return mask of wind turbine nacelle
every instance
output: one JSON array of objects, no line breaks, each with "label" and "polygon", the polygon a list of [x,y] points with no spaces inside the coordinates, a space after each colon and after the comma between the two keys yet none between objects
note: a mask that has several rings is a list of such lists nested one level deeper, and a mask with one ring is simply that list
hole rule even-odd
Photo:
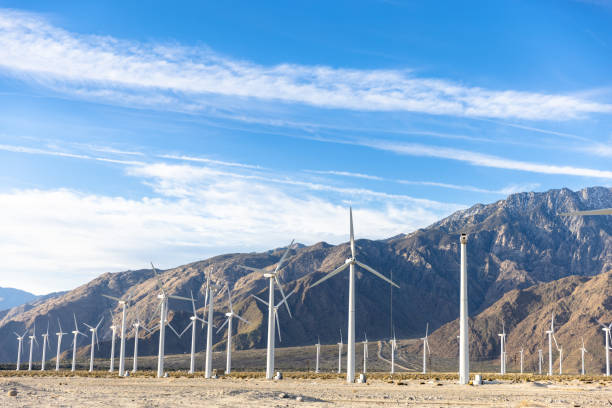
[{"label": "wind turbine nacelle", "polygon": [[165,298],[164,294],[159,294],[156,296],[160,299],[164,299]]},{"label": "wind turbine nacelle", "polygon": [[345,260],[345,264],[349,264],[353,262],[353,259],[352,258],[348,258]]},{"label": "wind turbine nacelle", "polygon": [[228,317],[232,317],[233,315],[233,313],[229,312],[224,314],[226,315],[224,316]]},{"label": "wind turbine nacelle", "polygon": [[196,317],[194,316],[190,316],[190,320],[193,321],[197,320],[196,319]]},{"label": "wind turbine nacelle", "polygon": [[274,274],[272,273],[264,273],[263,277],[264,276],[266,278],[273,278],[274,276]]}]

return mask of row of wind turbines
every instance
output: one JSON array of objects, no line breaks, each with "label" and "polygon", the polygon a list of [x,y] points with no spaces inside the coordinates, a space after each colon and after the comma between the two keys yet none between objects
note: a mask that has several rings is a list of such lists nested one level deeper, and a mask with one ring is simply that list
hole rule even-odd
[{"label": "row of wind turbines", "polygon": [[[221,288],[210,281],[210,270],[207,275],[204,308],[204,314],[208,313],[206,320],[197,315],[193,293],[190,298],[168,294],[155,267],[151,264],[157,280],[160,318],[157,376],[162,377],[166,375],[164,371],[165,327],[168,326],[179,338],[191,327],[192,335],[190,373],[195,372],[195,351],[196,329],[198,322],[207,327],[205,371],[205,378],[212,378],[212,352],[214,296],[212,290]],[[277,329],[280,341],[280,325],[278,309],[285,306],[290,318],[292,317],[287,299],[295,292],[291,291],[287,297],[279,280],[279,272],[283,268],[285,259],[294,242],[293,240],[285,251],[273,272],[257,268],[241,265],[244,269],[260,273],[268,280],[268,302],[252,294],[255,299],[268,307],[268,316],[266,378],[271,380],[274,375],[275,332]],[[311,289],[349,268],[349,289],[346,379],[349,384],[355,381],[355,267],[357,266],[395,287],[399,286],[379,272],[356,259],[352,209],[349,209],[351,256],[341,265],[311,285]],[[466,253],[467,235],[461,233],[460,308],[459,360],[459,382],[466,385],[469,380],[469,346],[467,302],[467,257]],[[187,326],[180,335],[168,320],[168,299],[191,301],[193,313]],[[228,329],[226,373],[231,373],[232,323],[234,317],[246,323],[249,321],[236,314],[233,310],[229,285],[226,285],[229,307],[224,324],[217,329],[218,334],[227,323]],[[120,353],[118,375],[125,376],[125,345],[126,311],[131,298],[120,299],[109,295],[102,295],[108,298],[117,301],[122,308]],[[562,349],[558,344],[554,335],[554,315],[550,330],[546,332],[549,336],[549,375],[552,375],[552,340],[554,340],[560,355],[560,373],[562,373]],[[102,322],[102,318],[96,326],[86,325],[91,333],[90,372],[93,370],[94,344],[98,344],[97,330]],[[135,336],[133,371],[137,371],[138,331],[141,326],[147,332],[151,332],[138,321],[134,324]],[[501,341],[500,372],[506,374],[505,328],[500,335]],[[78,330],[78,324],[74,315],[75,326],[73,342],[72,370],[74,371],[78,336],[88,336]],[[606,346],[606,375],[609,375],[610,326],[604,326]],[[423,344],[423,373],[426,373],[427,354],[431,352],[429,348],[427,326]],[[114,370],[114,357],[115,341],[117,326],[111,325],[112,335],[110,372]],[[395,369],[395,354],[397,343],[394,337],[391,341],[391,374]],[[22,345],[25,333],[21,336],[16,333],[18,341],[17,369],[19,370]],[[55,369],[59,371],[61,338],[64,334],[60,328]],[[30,352],[29,369],[32,369],[32,352],[33,342],[37,342],[34,334],[30,337]],[[319,372],[320,342],[316,343],[316,371]],[[367,339],[364,339],[364,372],[366,372],[367,350]],[[339,372],[341,372],[341,360],[343,343],[341,338],[339,345]],[[598,215],[607,209],[595,211],[570,214]],[[43,355],[44,362],[48,334],[48,330],[44,336]],[[275,304],[275,291],[278,287],[282,299]],[[584,354],[586,350],[583,345],[581,351],[583,356],[582,369],[584,374]],[[523,365],[523,350],[521,350],[521,373]],[[542,353],[539,349],[540,367],[541,372]]]}]

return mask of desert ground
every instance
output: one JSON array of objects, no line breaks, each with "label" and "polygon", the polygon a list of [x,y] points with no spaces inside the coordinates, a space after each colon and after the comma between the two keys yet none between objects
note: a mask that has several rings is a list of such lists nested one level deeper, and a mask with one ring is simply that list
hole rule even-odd
[{"label": "desert ground", "polygon": [[[216,379],[204,380],[201,376],[175,375],[161,379],[153,378],[153,372],[145,372],[126,378],[119,378],[103,372],[90,376],[85,372],[48,373],[43,376],[35,373],[19,375],[3,371],[0,377],[0,407],[67,407],[115,406],[124,407],[236,407],[240,406],[259,407],[337,407],[401,406],[466,407],[470,406],[489,407],[599,407],[612,406],[612,383],[602,378],[558,378],[554,381],[517,376],[513,379],[495,379],[494,375],[483,377],[491,382],[478,386],[461,386],[449,375],[425,377],[414,375],[405,375],[392,379],[386,375],[376,374],[365,384],[348,385],[336,375],[326,374],[318,376],[304,373],[287,373],[285,379],[278,381],[267,381],[261,377],[261,373],[240,373]],[[15,396],[9,395],[12,390],[17,391]]]}]

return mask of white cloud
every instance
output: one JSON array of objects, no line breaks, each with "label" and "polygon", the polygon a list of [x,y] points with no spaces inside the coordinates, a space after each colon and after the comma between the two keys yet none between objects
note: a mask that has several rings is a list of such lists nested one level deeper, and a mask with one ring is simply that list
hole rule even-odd
[{"label": "white cloud", "polygon": [[211,95],[216,95],[214,104],[221,104],[220,96],[233,98],[234,102],[253,107],[250,98],[262,100],[304,104],[322,108],[335,108],[365,111],[406,111],[436,114],[498,118],[551,119],[563,120],[580,117],[590,113],[611,113],[612,106],[574,96],[511,90],[492,90],[462,85],[446,80],[419,77],[407,70],[365,70],[284,64],[269,67],[223,57],[208,50],[183,47],[179,45],[146,44],[124,41],[115,38],[71,33],[50,24],[40,16],[3,9],[0,13],[0,66],[6,71],[27,80],[33,80],[60,92],[114,102],[172,109],[177,105],[186,110],[213,109]]}]

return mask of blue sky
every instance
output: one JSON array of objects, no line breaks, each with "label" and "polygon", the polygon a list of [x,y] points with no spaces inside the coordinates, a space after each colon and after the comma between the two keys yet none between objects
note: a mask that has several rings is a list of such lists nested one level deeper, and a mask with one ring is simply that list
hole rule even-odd
[{"label": "blue sky", "polygon": [[494,202],[514,192],[610,185],[612,178],[612,1],[428,2],[386,1],[284,3],[280,2],[66,2],[0,1],[0,206],[5,224],[0,242],[3,264],[0,284],[40,293],[71,288],[105,272],[146,267],[150,259],[164,269],[225,252],[258,251],[285,245],[293,238],[306,244],[347,240],[347,205],[354,205],[357,237],[377,239],[411,232],[472,204]]}]

